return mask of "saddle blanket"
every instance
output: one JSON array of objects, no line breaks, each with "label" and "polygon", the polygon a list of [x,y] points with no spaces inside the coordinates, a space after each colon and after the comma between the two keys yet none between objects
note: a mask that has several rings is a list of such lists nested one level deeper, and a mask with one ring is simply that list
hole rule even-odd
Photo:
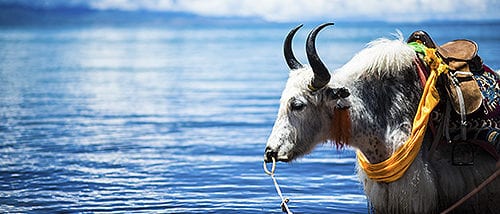
[{"label": "saddle blanket", "polygon": [[483,110],[484,118],[487,119],[497,118],[500,117],[500,75],[485,65],[483,64],[484,72],[474,73],[474,77],[479,85],[481,92],[483,96]]}]

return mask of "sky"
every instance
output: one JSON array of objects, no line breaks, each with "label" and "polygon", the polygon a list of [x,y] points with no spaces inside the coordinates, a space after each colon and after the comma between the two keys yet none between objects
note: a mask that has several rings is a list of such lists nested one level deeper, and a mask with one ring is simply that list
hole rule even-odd
[{"label": "sky", "polygon": [[9,4],[13,3],[35,8],[48,9],[60,7],[81,8],[96,10],[151,11],[160,12],[164,11],[193,13],[200,16],[219,17],[251,17],[273,22],[296,22],[326,20],[350,20],[357,21],[364,20],[398,22],[414,22],[434,20],[500,20],[500,0],[0,0],[0,4]]}]

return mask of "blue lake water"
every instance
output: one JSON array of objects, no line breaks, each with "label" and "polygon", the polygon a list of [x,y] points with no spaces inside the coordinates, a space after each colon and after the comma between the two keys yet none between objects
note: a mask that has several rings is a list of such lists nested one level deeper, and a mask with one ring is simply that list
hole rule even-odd
[{"label": "blue lake water", "polygon": [[[288,71],[282,57],[282,40],[293,24],[244,27],[178,27],[158,26],[136,27],[76,26],[54,27],[0,27],[0,209],[4,212],[27,212],[70,213],[75,212],[208,213],[280,213],[280,200],[269,177],[262,170],[263,151],[277,112],[281,92],[287,79]],[[290,164],[278,163],[276,175],[285,196],[291,198],[290,207],[296,213],[367,213],[367,202],[355,173],[355,153],[349,148],[337,152],[333,145],[326,144],[319,147],[310,155]],[[321,32],[318,38],[318,50],[331,71],[346,62],[369,41],[379,37],[389,37],[399,28],[406,37],[414,30],[425,29],[441,44],[455,38],[469,38],[478,42],[483,60],[497,71],[500,67],[500,22],[459,24],[371,24],[339,23]],[[294,41],[295,52],[302,62],[306,62],[303,49],[306,34],[314,25],[310,24],[301,30]]]}]

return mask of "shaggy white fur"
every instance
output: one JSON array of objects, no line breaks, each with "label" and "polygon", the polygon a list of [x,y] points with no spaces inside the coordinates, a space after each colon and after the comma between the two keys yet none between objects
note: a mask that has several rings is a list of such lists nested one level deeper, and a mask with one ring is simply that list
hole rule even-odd
[{"label": "shaggy white fur", "polygon": [[336,72],[334,72],[334,75],[343,75],[347,77],[356,79],[362,76],[369,75],[374,78],[384,78],[385,76],[404,75],[400,73],[413,66],[411,62],[412,62],[415,56],[414,50],[404,43],[402,36],[396,40],[392,40],[385,38],[381,38],[373,41],[367,44],[367,47],[358,53],[346,64]]}]

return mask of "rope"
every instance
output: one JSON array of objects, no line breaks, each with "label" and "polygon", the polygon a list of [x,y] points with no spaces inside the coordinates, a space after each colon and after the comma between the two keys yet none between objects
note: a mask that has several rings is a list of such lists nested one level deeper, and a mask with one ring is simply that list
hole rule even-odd
[{"label": "rope", "polygon": [[267,168],[266,162],[264,162],[263,167],[266,174],[270,175],[270,176],[273,180],[276,190],[278,194],[281,199],[281,205],[282,211],[287,213],[288,214],[293,214],[290,210],[287,204],[289,201],[289,199],[283,197],[281,190],[274,175],[274,174],[276,167],[276,160],[273,156],[272,159],[272,167],[270,172]]},{"label": "rope", "polygon": [[449,213],[461,205],[470,198],[478,193],[499,176],[500,176],[500,161],[498,161],[496,165],[496,171],[492,173],[489,177],[478,186],[469,193],[462,198],[450,207],[441,213],[441,214],[445,214]]}]

